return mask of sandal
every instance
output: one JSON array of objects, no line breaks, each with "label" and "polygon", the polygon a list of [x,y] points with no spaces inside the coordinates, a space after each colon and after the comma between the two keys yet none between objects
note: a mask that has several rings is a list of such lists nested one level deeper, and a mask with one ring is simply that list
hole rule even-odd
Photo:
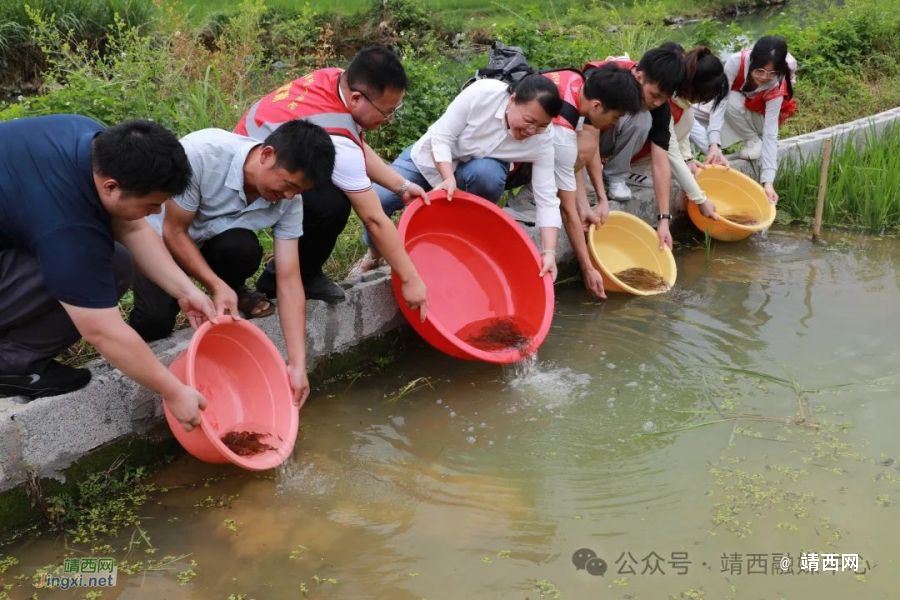
[{"label": "sandal", "polygon": [[364,274],[375,269],[385,266],[388,263],[382,258],[373,258],[368,254],[366,254],[355,263],[348,273],[347,277],[349,278],[362,276]]},{"label": "sandal", "polygon": [[248,319],[262,318],[276,313],[276,305],[263,294],[255,291],[244,288],[238,292],[238,308],[243,318]]}]

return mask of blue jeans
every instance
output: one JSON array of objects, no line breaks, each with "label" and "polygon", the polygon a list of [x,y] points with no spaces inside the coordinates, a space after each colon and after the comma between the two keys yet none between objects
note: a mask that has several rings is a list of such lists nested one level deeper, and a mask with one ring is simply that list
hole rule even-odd
[{"label": "blue jeans", "polygon": [[[494,203],[498,203],[504,190],[509,167],[508,163],[490,158],[478,158],[458,165],[455,171],[458,189],[477,195]],[[391,168],[410,181],[423,187],[427,192],[433,188],[419,171],[412,159],[411,146],[406,148],[392,164]],[[386,215],[390,217],[395,212],[403,209],[405,205],[398,194],[375,183],[374,187]],[[370,249],[375,247],[365,226],[363,232],[364,241]]]}]

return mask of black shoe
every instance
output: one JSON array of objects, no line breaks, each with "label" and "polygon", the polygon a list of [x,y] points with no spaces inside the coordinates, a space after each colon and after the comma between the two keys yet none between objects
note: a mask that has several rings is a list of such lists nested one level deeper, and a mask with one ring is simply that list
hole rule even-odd
[{"label": "black shoe", "polygon": [[70,367],[52,360],[43,372],[24,375],[16,375],[0,374],[0,397],[11,396],[23,396],[32,399],[69,393],[84,387],[91,381],[91,372],[87,369]]},{"label": "black shoe", "polygon": [[307,300],[315,299],[324,301],[328,303],[336,303],[344,301],[346,297],[344,290],[339,286],[330,280],[322,273],[309,276],[303,280],[303,284]]}]

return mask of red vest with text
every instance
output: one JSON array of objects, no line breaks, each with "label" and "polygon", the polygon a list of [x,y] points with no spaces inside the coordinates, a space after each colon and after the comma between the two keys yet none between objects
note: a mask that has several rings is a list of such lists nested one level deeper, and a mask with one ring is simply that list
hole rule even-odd
[{"label": "red vest with text", "polygon": [[[553,119],[552,123],[557,126],[572,130],[576,128],[579,116],[580,104],[580,93],[585,81],[584,76],[578,71],[571,69],[559,69],[540,73],[549,79],[557,86],[560,96],[563,101],[563,109],[558,116]],[[568,110],[565,109],[568,104]]]},{"label": "red vest with text", "polygon": [[[765,107],[767,102],[779,97],[785,97],[782,103],[779,115],[779,127],[796,111],[797,105],[796,101],[792,98],[788,99],[788,92],[786,80],[782,79],[780,85],[775,86],[764,92],[758,93],[752,98],[745,98],[745,107],[749,110],[765,116]],[[740,92],[745,82],[745,61],[749,50],[742,50],[738,74],[732,85],[731,90]]]},{"label": "red vest with text", "polygon": [[349,110],[341,100],[339,90],[340,77],[343,71],[336,68],[328,68],[315,71],[280,87],[251,106],[234,129],[235,133],[259,140],[263,140],[283,123],[297,119],[303,119],[320,126],[331,135],[339,135],[352,140],[362,148],[363,136]]}]

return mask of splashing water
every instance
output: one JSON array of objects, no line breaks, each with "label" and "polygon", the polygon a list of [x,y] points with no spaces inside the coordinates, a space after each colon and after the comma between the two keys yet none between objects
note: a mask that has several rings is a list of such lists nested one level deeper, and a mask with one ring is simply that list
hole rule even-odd
[{"label": "splashing water", "polygon": [[504,378],[510,382],[526,378],[539,372],[539,367],[538,354],[535,352],[525,356],[522,360],[511,364],[503,365],[503,370]]}]

